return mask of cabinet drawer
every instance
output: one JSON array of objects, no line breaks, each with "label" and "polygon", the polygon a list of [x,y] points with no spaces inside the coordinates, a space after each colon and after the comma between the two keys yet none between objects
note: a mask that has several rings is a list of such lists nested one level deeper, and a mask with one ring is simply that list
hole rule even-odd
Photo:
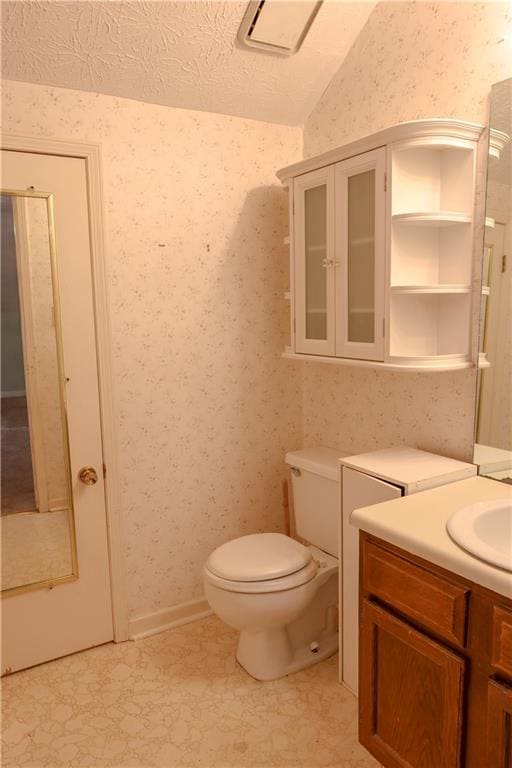
[{"label": "cabinet drawer", "polygon": [[493,611],[492,641],[491,662],[492,666],[512,679],[512,611],[503,608],[499,606],[494,606]]},{"label": "cabinet drawer", "polygon": [[463,646],[466,639],[466,622],[469,591],[427,571],[366,540],[364,545],[362,585],[365,590],[417,622],[425,628],[433,630],[437,635]]}]

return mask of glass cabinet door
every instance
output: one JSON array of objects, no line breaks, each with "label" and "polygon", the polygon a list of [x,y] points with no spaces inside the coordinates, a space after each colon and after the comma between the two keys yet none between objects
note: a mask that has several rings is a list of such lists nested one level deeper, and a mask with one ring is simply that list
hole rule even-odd
[{"label": "glass cabinet door", "polygon": [[330,167],[294,178],[294,199],[295,215],[294,219],[295,271],[295,351],[305,353],[324,355],[333,355],[335,350],[334,329],[334,168]]},{"label": "glass cabinet door", "polygon": [[336,303],[336,355],[364,359],[383,360],[384,341],[384,298],[385,210],[384,176],[385,171],[385,149],[381,148],[336,164],[336,171]]}]

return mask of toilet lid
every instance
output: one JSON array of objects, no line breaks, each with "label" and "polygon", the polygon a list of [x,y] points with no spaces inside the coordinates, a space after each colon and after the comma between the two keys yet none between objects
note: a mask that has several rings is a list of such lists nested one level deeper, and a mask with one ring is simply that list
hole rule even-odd
[{"label": "toilet lid", "polygon": [[206,564],[207,569],[221,578],[245,582],[254,582],[280,578],[296,572],[305,567],[312,560],[312,555],[309,549],[287,536],[277,533],[262,533],[244,536],[233,540],[217,548],[210,556]]}]

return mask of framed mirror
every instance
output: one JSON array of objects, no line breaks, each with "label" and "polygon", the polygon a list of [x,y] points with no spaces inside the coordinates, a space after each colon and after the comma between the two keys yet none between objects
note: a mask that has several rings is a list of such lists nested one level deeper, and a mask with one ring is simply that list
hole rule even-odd
[{"label": "framed mirror", "polygon": [[66,411],[52,196],[46,193],[6,190],[1,192],[2,235],[1,246],[1,504],[2,596],[76,577],[77,570]]},{"label": "framed mirror", "polygon": [[512,78],[493,85],[491,92],[488,171],[487,178],[485,230],[483,259],[480,334],[480,358],[482,362],[477,380],[476,419],[474,461],[479,467],[479,473],[512,484],[512,140]]}]

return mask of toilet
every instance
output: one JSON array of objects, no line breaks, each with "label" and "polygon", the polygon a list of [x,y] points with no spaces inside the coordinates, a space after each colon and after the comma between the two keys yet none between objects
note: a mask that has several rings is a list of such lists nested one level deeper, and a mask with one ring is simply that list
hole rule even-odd
[{"label": "toilet", "polygon": [[244,536],[225,543],[212,552],[204,566],[204,582],[206,598],[215,614],[227,624],[240,632],[236,656],[237,660],[252,677],[261,680],[272,680],[302,669],[330,656],[338,650],[338,596],[340,489],[339,458],[347,454],[328,448],[313,448],[287,453],[285,459],[292,471],[292,485],[297,536],[306,541],[307,546],[281,533],[261,533]]}]

